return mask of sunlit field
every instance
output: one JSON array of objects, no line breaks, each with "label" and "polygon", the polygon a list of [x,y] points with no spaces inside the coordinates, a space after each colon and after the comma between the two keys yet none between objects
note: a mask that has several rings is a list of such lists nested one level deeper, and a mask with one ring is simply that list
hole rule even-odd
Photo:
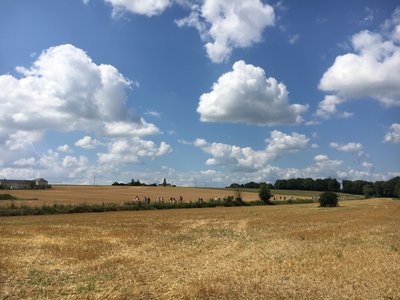
[{"label": "sunlit field", "polygon": [[[235,191],[226,189],[217,189],[174,187],[145,187],[123,186],[79,186],[57,185],[52,188],[45,190],[0,190],[0,193],[8,193],[18,198],[15,204],[34,205],[73,204],[85,203],[89,204],[100,203],[123,203],[128,201],[132,201],[136,195],[142,200],[146,197],[150,197],[152,202],[156,202],[158,197],[163,197],[166,203],[172,197],[178,200],[181,195],[184,202],[196,202],[200,197],[205,201],[216,198],[222,198],[226,196],[235,196]],[[313,197],[316,192],[306,192],[292,191],[291,193],[287,191],[279,191],[276,195],[277,200],[289,199],[291,197],[294,199],[309,199]],[[242,191],[241,196],[246,201],[251,201],[258,200],[257,189],[250,191]],[[0,205],[10,205],[12,201],[0,201]]]},{"label": "sunlit field", "polygon": [[100,213],[0,218],[0,299],[275,299],[279,298],[294,299],[400,299],[400,201],[388,199],[370,199],[364,200],[342,201],[339,208],[319,208],[317,204],[191,209]]}]

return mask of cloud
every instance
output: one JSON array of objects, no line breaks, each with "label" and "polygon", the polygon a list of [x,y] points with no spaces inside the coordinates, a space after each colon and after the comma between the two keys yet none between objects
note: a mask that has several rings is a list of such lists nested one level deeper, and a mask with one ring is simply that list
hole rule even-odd
[{"label": "cloud", "polygon": [[159,112],[150,110],[145,113],[145,114],[150,116],[159,118],[161,115]]},{"label": "cloud", "polygon": [[293,45],[294,44],[298,42],[300,38],[300,35],[299,34],[295,34],[291,36],[289,36],[289,43]]},{"label": "cloud", "polygon": [[349,53],[336,57],[334,64],[324,73],[320,81],[319,87],[322,91],[329,92],[335,92],[343,101],[348,99],[369,98],[375,99],[381,103],[386,107],[400,106],[400,74],[398,70],[400,69],[400,52],[398,31],[400,33],[400,8],[397,8],[393,14],[391,19],[384,23],[385,32],[380,33],[376,33],[365,30],[354,35],[351,40],[354,53]]},{"label": "cloud", "polygon": [[84,137],[76,142],[75,141],[75,146],[86,149],[93,149],[97,147],[97,146],[102,144],[101,142],[96,139],[89,136],[84,136]]},{"label": "cloud", "polygon": [[172,3],[174,1],[168,0],[106,0],[104,1],[112,5],[113,9],[113,16],[117,16],[123,11],[128,11],[132,13],[137,14],[145,15],[149,17],[162,14]]},{"label": "cloud", "polygon": [[198,147],[211,156],[205,163],[210,166],[216,165],[229,167],[236,171],[242,171],[251,172],[265,168],[267,162],[279,156],[289,153],[294,153],[307,147],[309,143],[309,139],[304,135],[293,132],[290,136],[274,129],[271,133],[270,138],[266,140],[267,144],[266,149],[257,151],[249,147],[242,147],[220,143],[210,143],[203,139],[197,139],[193,142],[194,146]]},{"label": "cloud", "polygon": [[21,166],[35,166],[36,162],[36,159],[32,157],[28,158],[22,158],[14,162],[14,165]]},{"label": "cloud", "polygon": [[365,7],[364,10],[365,14],[364,19],[359,22],[359,25],[367,25],[371,23],[373,21],[375,12],[371,9],[369,7]]},{"label": "cloud", "polygon": [[179,27],[188,26],[195,27],[199,32],[202,39],[206,42],[205,47],[208,55],[212,62],[219,63],[225,61],[230,57],[231,53],[234,48],[244,48],[252,46],[253,44],[261,41],[263,30],[268,26],[273,26],[275,22],[274,8],[268,4],[264,4],[259,0],[205,0],[202,5],[192,5],[192,12],[188,17],[175,21]]},{"label": "cloud", "polygon": [[98,153],[98,159],[101,164],[106,164],[111,163],[115,164],[128,163],[136,163],[141,161],[142,159],[147,158],[153,159],[160,156],[166,155],[172,151],[172,147],[165,142],[161,142],[158,147],[153,141],[143,140],[138,137],[134,137],[130,139],[118,139],[109,144],[107,153]]},{"label": "cloud", "polygon": [[368,169],[372,169],[373,168],[373,164],[372,163],[364,162],[363,161],[362,166]]},{"label": "cloud", "polygon": [[319,148],[319,145],[315,143],[314,142],[311,146],[311,148],[315,148],[313,149]]},{"label": "cloud", "polygon": [[[156,176],[162,178],[166,176],[178,185],[193,186],[197,181],[197,186],[210,185],[226,186],[234,182],[243,183],[253,181],[258,182],[265,181],[274,183],[276,179],[284,179],[300,177],[305,178],[309,177],[314,178],[325,178],[330,177],[340,179],[346,179],[357,180],[361,179],[374,181],[379,180],[387,180],[397,175],[392,172],[384,174],[372,172],[372,164],[366,163],[360,165],[361,169],[348,168],[341,160],[332,159],[323,153],[315,156],[313,162],[308,166],[304,168],[283,168],[271,165],[266,163],[257,170],[251,170],[244,168],[233,168],[228,172],[225,170],[216,170],[212,168],[203,171],[195,172],[180,172],[171,168],[166,168],[161,172],[156,172],[157,175],[153,172],[146,175],[150,180]],[[209,167],[219,167],[215,165]],[[204,144],[202,140],[200,144]]]},{"label": "cloud", "polygon": [[69,153],[67,152],[72,152],[72,150],[69,145],[65,144],[63,145],[61,145],[57,147],[57,151],[60,152]]},{"label": "cloud", "polygon": [[349,152],[347,153],[354,152],[359,152],[363,150],[363,148],[362,144],[358,143],[351,142],[346,144],[340,144],[333,142],[331,144],[330,142],[330,147],[342,152]]},{"label": "cloud", "polygon": [[284,133],[277,130],[271,131],[271,137],[265,141],[269,142],[268,143],[267,150],[273,157],[277,157],[282,153],[292,153],[296,152],[301,149],[303,149],[307,147],[309,143],[309,139],[305,135],[294,132],[290,135]]},{"label": "cloud", "polygon": [[90,165],[89,160],[84,156],[70,156],[68,155],[64,157],[57,152],[49,150],[47,152],[40,156],[21,158],[13,162],[13,164],[9,167],[2,168],[0,171],[0,178],[8,178],[25,179],[43,177],[49,180],[53,183],[60,182],[66,182],[88,184],[88,178],[92,178],[92,176],[98,172],[101,173],[102,167]]},{"label": "cloud", "polygon": [[120,136],[140,136],[158,133],[159,129],[155,125],[147,123],[127,106],[128,97],[127,92],[132,86],[133,82],[126,78],[113,66],[104,64],[96,65],[84,51],[69,44],[49,48],[42,53],[29,69],[22,67],[16,68],[22,78],[6,75],[0,75],[0,142],[11,150],[23,148],[42,139],[46,131],[50,129],[54,131],[67,132],[78,130],[92,131],[98,135],[107,137]]},{"label": "cloud", "polygon": [[[316,116],[320,118],[327,119],[332,118],[330,117],[335,116],[343,118],[348,118],[353,116],[353,114],[348,112],[342,112],[337,110],[336,106],[344,102],[344,100],[334,95],[329,95],[325,96],[325,97],[323,101],[322,101],[318,104],[318,108],[315,114]],[[311,124],[313,123],[309,122],[311,126]]]},{"label": "cloud", "polygon": [[384,137],[384,142],[387,143],[400,143],[400,125],[399,123],[395,123],[390,126],[390,130]]},{"label": "cloud", "polygon": [[135,14],[144,15],[150,17],[162,14],[168,8],[175,4],[190,11],[189,15],[181,19],[175,21],[179,27],[187,26],[196,28],[205,44],[204,46],[211,61],[216,63],[220,63],[227,60],[230,56],[234,48],[244,48],[249,47],[262,40],[262,33],[267,26],[273,26],[275,22],[274,8],[270,5],[266,4],[259,0],[204,0],[200,1],[178,0],[103,0],[114,8],[112,15],[115,17],[126,11]]},{"label": "cloud", "polygon": [[276,79],[271,77],[267,78],[263,69],[244,62],[240,60],[233,65],[233,70],[222,75],[217,82],[213,84],[212,91],[201,95],[197,111],[201,116],[201,121],[210,122],[221,122],[244,123],[262,125],[294,124],[302,121],[301,114],[307,110],[309,106],[288,103],[288,93],[286,87],[283,83],[278,83]]}]

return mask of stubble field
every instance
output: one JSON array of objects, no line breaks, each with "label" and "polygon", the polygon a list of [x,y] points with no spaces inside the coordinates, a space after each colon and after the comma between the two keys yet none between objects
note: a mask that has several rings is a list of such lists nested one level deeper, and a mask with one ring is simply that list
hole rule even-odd
[{"label": "stubble field", "polygon": [[340,208],[319,208],[316,204],[198,209],[157,211],[122,212],[0,218],[0,294],[2,299],[275,299],[337,299],[342,298],[365,299],[400,299],[400,201],[388,199],[343,201]]},{"label": "stubble field", "polygon": [[[233,196],[235,192],[231,190],[182,187],[154,187],[114,186],[79,186],[57,185],[52,188],[44,190],[4,190],[0,193],[7,193],[11,194],[19,199],[15,204],[21,204],[33,206],[38,205],[69,204],[76,204],[85,203],[89,204],[108,203],[123,203],[128,201],[132,201],[136,195],[143,201],[144,197],[150,197],[152,202],[156,202],[158,197],[163,197],[165,202],[169,202],[170,197],[174,197],[177,201],[181,195],[185,202],[194,202],[201,198],[207,201],[216,197],[222,198],[226,196]],[[243,192],[242,196],[245,201],[257,200],[258,196],[255,192]],[[1,201],[0,205],[10,205],[12,201]]]}]

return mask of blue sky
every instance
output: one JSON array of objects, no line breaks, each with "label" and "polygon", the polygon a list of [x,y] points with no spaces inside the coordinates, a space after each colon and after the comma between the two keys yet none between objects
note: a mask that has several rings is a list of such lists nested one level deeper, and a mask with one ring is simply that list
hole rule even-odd
[{"label": "blue sky", "polygon": [[161,182],[164,177],[178,185],[224,186],[233,182],[264,181],[273,182],[280,178],[303,177],[349,179],[384,180],[400,175],[400,12],[398,1],[300,1],[222,0],[41,0],[35,1],[3,0],[0,7],[0,178],[29,178],[44,177],[52,183],[75,183],[84,184],[122,182],[135,178],[148,183]]}]

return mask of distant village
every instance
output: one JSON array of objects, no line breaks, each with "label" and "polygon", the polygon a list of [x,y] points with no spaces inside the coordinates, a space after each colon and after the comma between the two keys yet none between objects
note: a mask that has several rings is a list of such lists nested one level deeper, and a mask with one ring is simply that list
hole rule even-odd
[{"label": "distant village", "polygon": [[12,189],[10,190],[17,189],[46,189],[50,187],[47,180],[46,180],[42,178],[38,178],[36,179],[28,180],[24,180],[4,179],[0,179],[0,189]]}]

